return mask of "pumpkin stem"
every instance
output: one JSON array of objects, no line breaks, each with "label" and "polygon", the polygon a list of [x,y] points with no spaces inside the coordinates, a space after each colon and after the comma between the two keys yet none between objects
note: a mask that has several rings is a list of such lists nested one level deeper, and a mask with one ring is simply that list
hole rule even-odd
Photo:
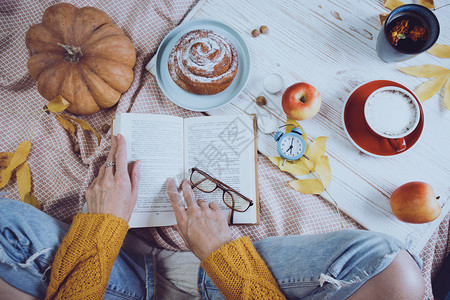
[{"label": "pumpkin stem", "polygon": [[64,54],[64,59],[69,62],[73,62],[77,63],[81,58],[83,55],[81,49],[81,47],[77,47],[69,45],[64,45],[60,43],[56,43],[59,44],[57,45],[63,48],[65,53]]}]

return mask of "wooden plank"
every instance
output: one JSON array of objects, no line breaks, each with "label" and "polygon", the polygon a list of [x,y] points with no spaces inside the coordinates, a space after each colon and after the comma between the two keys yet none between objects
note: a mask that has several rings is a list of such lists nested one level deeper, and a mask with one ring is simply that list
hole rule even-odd
[{"label": "wooden plank", "polygon": [[[250,81],[244,91],[226,107],[207,112],[212,115],[243,113],[270,114],[281,124],[286,119],[281,107],[282,91],[274,95],[265,93],[262,83],[266,74],[275,73],[281,75],[284,81],[284,88],[296,82],[305,81],[315,86],[322,95],[322,106],[317,116],[300,123],[311,140],[319,136],[328,136],[327,150],[332,170],[332,182],[328,191],[338,203],[340,208],[364,226],[372,230],[388,232],[405,241],[411,239],[415,250],[419,252],[450,208],[450,135],[444,130],[450,128],[449,112],[442,109],[438,95],[424,103],[425,125],[421,139],[412,149],[401,155],[389,158],[372,157],[362,153],[353,146],[345,134],[342,123],[342,112],[345,101],[352,90],[362,83],[377,79],[393,80],[411,89],[428,79],[416,78],[402,73],[395,68],[425,64],[435,64],[450,68],[450,62],[424,53],[402,63],[390,64],[382,62],[375,53],[375,44],[380,27],[378,15],[387,11],[380,2],[343,0],[339,1],[267,1],[209,0],[200,2],[186,19],[214,19],[230,25],[242,36],[250,51],[252,69]],[[390,210],[389,197],[395,188],[406,182],[418,180],[428,182],[441,197],[441,204],[445,205],[440,219],[426,225],[412,225],[397,221]],[[450,44],[450,6],[444,6],[434,11],[441,23],[441,34],[438,43]],[[273,135],[258,132],[258,150],[268,157],[277,155]],[[268,26],[269,33],[255,38],[251,36],[251,30],[262,25]],[[268,106],[263,109],[255,105],[254,101],[258,95],[265,95],[269,100]],[[323,197],[332,202],[329,195],[324,193]],[[436,8],[441,5],[436,0]]]}]

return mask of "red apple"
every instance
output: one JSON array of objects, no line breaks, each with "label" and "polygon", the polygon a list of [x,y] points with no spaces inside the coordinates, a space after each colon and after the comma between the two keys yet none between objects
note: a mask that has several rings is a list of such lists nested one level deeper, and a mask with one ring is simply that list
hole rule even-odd
[{"label": "red apple", "polygon": [[426,223],[434,220],[441,214],[441,208],[431,186],[426,183],[416,181],[407,183],[397,188],[390,197],[390,205],[395,216],[401,221],[411,223]]},{"label": "red apple", "polygon": [[316,115],[320,108],[321,104],[321,97],[318,91],[311,85],[307,83],[301,82],[292,85],[286,89],[282,97],[282,106],[284,111],[289,118],[296,120],[305,120],[311,118]]}]

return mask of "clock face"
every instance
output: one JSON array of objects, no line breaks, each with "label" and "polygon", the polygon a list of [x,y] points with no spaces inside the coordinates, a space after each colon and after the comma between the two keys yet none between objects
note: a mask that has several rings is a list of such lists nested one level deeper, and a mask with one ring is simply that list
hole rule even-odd
[{"label": "clock face", "polygon": [[281,141],[280,139],[278,146],[278,149],[281,155],[285,158],[290,160],[294,160],[298,159],[304,154],[306,145],[305,142],[302,137],[297,134],[293,133],[288,133],[281,137]]}]

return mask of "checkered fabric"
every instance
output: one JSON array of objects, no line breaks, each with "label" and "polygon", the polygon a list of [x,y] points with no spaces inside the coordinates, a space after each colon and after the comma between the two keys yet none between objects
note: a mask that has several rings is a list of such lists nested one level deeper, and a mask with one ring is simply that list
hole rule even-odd
[{"label": "checkered fabric", "polygon": [[[78,7],[91,6],[104,10],[132,41],[136,49],[137,61],[134,70],[135,78],[128,91],[124,93],[118,105],[89,116],[75,116],[89,122],[103,137],[99,147],[95,135],[79,129],[77,135],[77,142],[80,148],[80,153],[73,152],[74,142],[53,116],[39,112],[47,102],[37,91],[36,82],[31,78],[26,66],[29,55],[25,45],[25,34],[30,26],[39,23],[45,8],[60,1],[1,0],[0,8],[0,152],[13,152],[21,142],[31,139],[32,145],[28,159],[33,179],[33,190],[45,212],[61,220],[70,221],[73,216],[80,211],[84,203],[84,192],[95,177],[109,150],[111,131],[104,133],[100,130],[104,124],[109,125],[117,112],[132,112],[175,115],[185,117],[197,116],[201,114],[182,109],[168,100],[160,90],[154,77],[144,67],[155,53],[159,44],[168,32],[178,25],[196,3],[192,0],[160,1],[114,1],[110,0],[96,1],[68,1]],[[319,196],[301,194],[291,189],[287,183],[293,178],[279,171],[266,157],[258,155],[258,175],[260,194],[261,224],[256,226],[232,226],[232,232],[235,237],[247,235],[254,241],[270,236],[319,233],[340,230],[342,222],[343,228],[360,228],[357,223],[345,215],[338,214],[335,208]],[[432,298],[431,280],[449,251],[449,216],[447,216],[421,253],[421,257],[424,261],[423,273],[427,283],[427,298]],[[142,237],[164,248],[176,250],[186,250],[181,238],[172,227],[136,230]],[[20,200],[14,177],[2,191],[8,193],[7,197]]]}]

